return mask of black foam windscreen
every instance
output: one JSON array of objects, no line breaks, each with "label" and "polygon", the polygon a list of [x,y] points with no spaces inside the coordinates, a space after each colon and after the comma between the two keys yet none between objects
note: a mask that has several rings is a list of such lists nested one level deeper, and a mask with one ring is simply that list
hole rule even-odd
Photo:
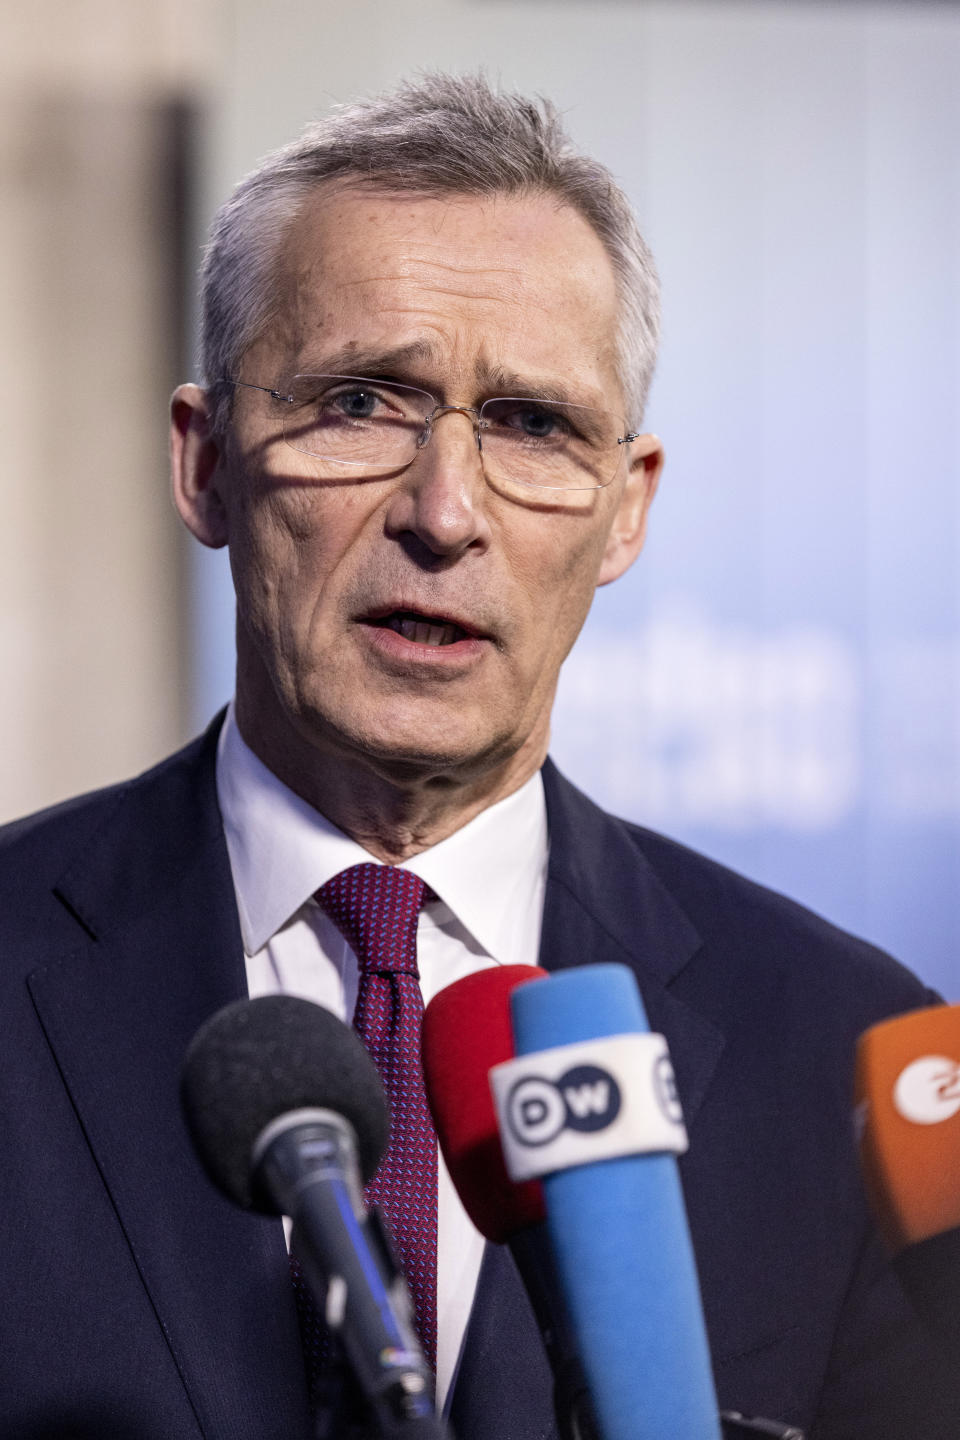
[{"label": "black foam windscreen", "polygon": [[359,1164],[364,1184],[372,1177],[387,1144],[390,1116],[379,1072],[356,1033],[331,1013],[312,1002],[287,994],[237,1001],[221,1009],[200,1027],[188,1049],[181,1076],[181,1100],[194,1145],[211,1179],[236,1203],[246,1208],[273,1211],[268,1198],[260,1193],[251,1174],[251,1152],[260,1133],[274,1118],[299,1108],[325,1107],[345,1118],[356,1132]]}]

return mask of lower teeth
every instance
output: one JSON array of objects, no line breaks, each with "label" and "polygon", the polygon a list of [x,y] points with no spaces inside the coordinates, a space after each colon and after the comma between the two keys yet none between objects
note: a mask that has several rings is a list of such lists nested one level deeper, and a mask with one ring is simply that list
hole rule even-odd
[{"label": "lower teeth", "polygon": [[456,628],[449,624],[436,625],[429,622],[404,619],[390,621],[390,627],[408,640],[431,647],[453,644],[457,638]]}]

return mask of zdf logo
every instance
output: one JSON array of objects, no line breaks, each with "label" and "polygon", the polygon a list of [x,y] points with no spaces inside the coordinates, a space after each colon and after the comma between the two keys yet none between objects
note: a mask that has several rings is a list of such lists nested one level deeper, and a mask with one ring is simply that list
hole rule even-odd
[{"label": "zdf logo", "polygon": [[525,1146],[538,1146],[550,1143],[565,1129],[586,1133],[602,1130],[614,1122],[621,1110],[622,1099],[619,1086],[611,1073],[597,1065],[581,1064],[571,1068],[555,1082],[539,1076],[526,1076],[515,1084],[507,1097],[506,1114],[509,1127],[518,1143]]},{"label": "zdf logo", "polygon": [[956,1061],[940,1055],[929,1055],[917,1059],[905,1067],[898,1077],[894,1087],[893,1096],[895,1107],[904,1118],[916,1124],[930,1125],[949,1120],[960,1111],[960,1064]]}]

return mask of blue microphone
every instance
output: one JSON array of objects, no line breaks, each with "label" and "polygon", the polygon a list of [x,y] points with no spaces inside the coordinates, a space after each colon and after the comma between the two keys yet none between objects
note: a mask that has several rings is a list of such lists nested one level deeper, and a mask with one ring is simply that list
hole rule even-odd
[{"label": "blue microphone", "polygon": [[604,1440],[720,1440],[720,1428],[697,1277],[675,1157],[687,1145],[665,1040],[651,1033],[633,974],[623,965],[597,965],[570,969],[516,988],[511,996],[516,1058],[490,1070],[505,1157],[512,1180],[542,1179],[549,1236]]}]

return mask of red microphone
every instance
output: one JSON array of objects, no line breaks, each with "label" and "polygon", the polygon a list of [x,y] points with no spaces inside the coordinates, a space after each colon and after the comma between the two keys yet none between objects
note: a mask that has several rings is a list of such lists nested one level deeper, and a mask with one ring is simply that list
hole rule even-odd
[{"label": "red microphone", "polygon": [[427,1094],[444,1158],[463,1205],[474,1225],[486,1238],[497,1243],[507,1242],[515,1233],[546,1218],[540,1181],[514,1182],[507,1175],[488,1075],[490,1067],[515,1057],[509,997],[516,985],[547,976],[542,968],[515,964],[473,973],[439,991],[425,1009],[422,1028],[422,1055]]},{"label": "red microphone", "polygon": [[543,1340],[554,1378],[554,1405],[562,1440],[598,1440],[592,1406],[555,1268],[546,1230],[544,1202],[540,1180],[513,1182],[507,1174],[489,1078],[490,1068],[515,1057],[509,995],[516,986],[547,977],[540,967],[516,965],[492,968],[471,974],[439,991],[425,1009],[422,1032],[422,1058],[427,1093],[445,1162],[468,1216],[488,1241],[507,1243],[525,1285]]},{"label": "red microphone", "polygon": [[960,1005],[918,1010],[871,1027],[859,1040],[856,1073],[856,1097],[862,1164],[867,1189],[883,1235],[894,1256],[894,1266],[918,1313],[939,1334],[960,1345]]}]

